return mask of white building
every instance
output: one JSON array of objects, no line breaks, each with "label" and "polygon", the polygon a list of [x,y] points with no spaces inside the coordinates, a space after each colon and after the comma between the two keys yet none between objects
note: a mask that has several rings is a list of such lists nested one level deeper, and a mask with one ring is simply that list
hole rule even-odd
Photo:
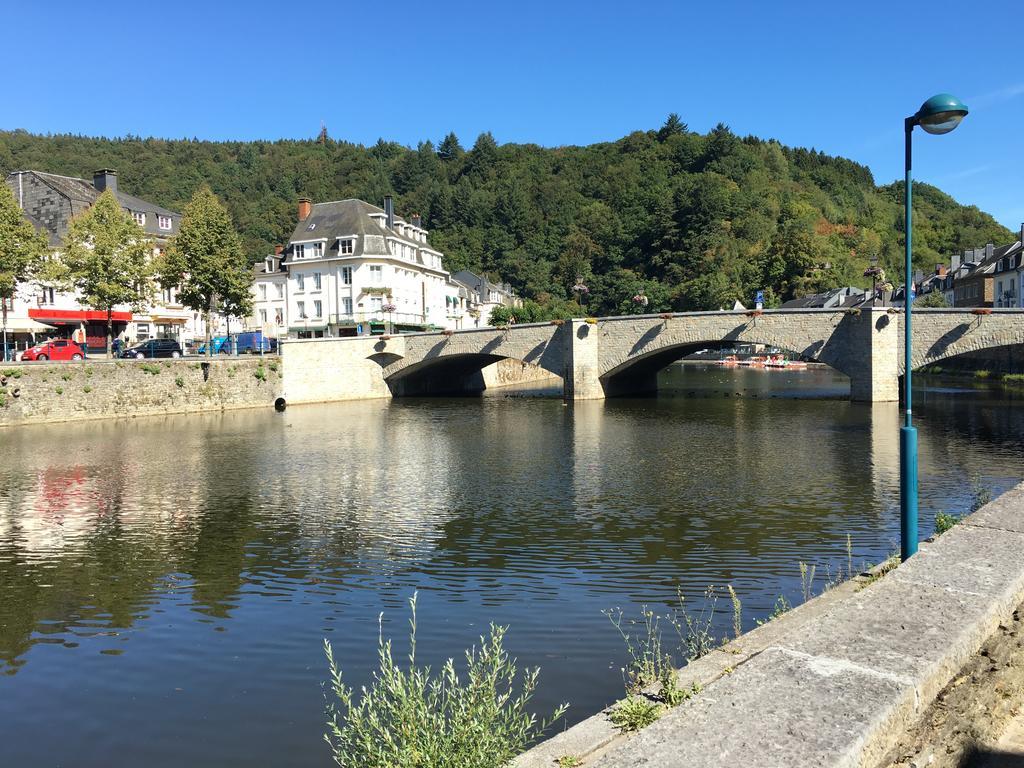
[{"label": "white building", "polygon": [[[72,219],[89,208],[104,190],[111,190],[121,205],[152,240],[154,257],[159,256],[180,227],[181,215],[118,190],[116,171],[104,169],[95,172],[93,181],[30,170],[11,172],[5,180],[29,221],[39,230],[46,233],[53,248],[58,249]],[[106,342],[106,313],[83,307],[75,293],[63,292],[45,284],[21,284],[9,305],[7,324],[10,336],[19,350],[32,342],[32,331],[45,336],[69,337],[76,331],[85,333],[87,347],[94,352],[104,350]],[[174,338],[184,343],[205,337],[205,323],[202,315],[186,308],[178,301],[176,288],[159,290],[152,304],[141,312],[134,312],[127,306],[117,308],[113,315],[115,334],[127,340],[144,340],[150,338]]]},{"label": "white building", "polygon": [[408,330],[465,327],[464,315],[468,310],[464,289],[450,278],[442,263],[443,254],[430,246],[418,215],[408,221],[395,216],[390,196],[383,209],[355,199],[313,204],[309,199],[299,200],[298,223],[286,248],[257,265],[254,286],[254,312],[248,326],[282,337],[313,338]]}]

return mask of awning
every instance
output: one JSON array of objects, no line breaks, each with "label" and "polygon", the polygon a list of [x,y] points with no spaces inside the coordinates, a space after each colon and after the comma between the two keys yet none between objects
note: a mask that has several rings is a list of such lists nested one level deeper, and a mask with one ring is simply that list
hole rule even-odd
[{"label": "awning", "polygon": [[[67,310],[40,308],[30,308],[28,311],[29,317],[40,321],[58,324],[64,324],[76,322],[100,322],[105,323],[107,319],[106,311],[90,310]],[[132,320],[132,312],[113,311],[112,321],[126,323]]]},{"label": "awning", "polygon": [[187,322],[187,318],[178,316],[167,316],[154,314],[150,314],[151,322],[167,324],[184,324]]},{"label": "awning", "polygon": [[54,326],[48,325],[29,318],[18,318],[9,316],[6,323],[6,328],[8,332],[15,333],[38,333],[53,330]]}]

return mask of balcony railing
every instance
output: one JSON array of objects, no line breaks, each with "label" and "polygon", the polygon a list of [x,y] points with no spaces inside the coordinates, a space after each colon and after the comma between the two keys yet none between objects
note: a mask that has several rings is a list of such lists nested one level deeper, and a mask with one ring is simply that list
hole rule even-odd
[{"label": "balcony railing", "polygon": [[396,324],[413,324],[422,325],[426,322],[421,314],[415,313],[373,311],[348,314],[330,314],[329,323],[335,325],[352,325],[369,322],[392,322]]}]

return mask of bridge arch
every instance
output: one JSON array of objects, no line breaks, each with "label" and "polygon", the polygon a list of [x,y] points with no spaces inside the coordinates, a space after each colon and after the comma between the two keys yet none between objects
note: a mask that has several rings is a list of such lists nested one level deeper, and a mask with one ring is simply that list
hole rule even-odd
[{"label": "bridge arch", "polygon": [[[1024,314],[1019,310],[982,311],[978,314],[961,311],[937,310],[914,310],[914,328],[911,366],[915,369],[973,353],[995,351],[1024,344]],[[897,365],[898,374],[902,376],[904,372],[904,360],[901,335],[900,353]]]}]

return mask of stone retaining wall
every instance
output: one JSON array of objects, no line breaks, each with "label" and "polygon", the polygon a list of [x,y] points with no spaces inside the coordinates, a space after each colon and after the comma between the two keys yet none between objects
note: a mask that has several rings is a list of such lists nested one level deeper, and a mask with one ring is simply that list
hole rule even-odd
[{"label": "stone retaining wall", "polygon": [[588,768],[631,768],[635,766],[674,766],[788,768],[873,768],[1000,625],[1024,599],[1024,483],[974,513],[884,577],[847,582],[693,662],[678,673],[680,688],[699,682],[701,691],[637,734],[619,734],[603,711],[539,745],[515,760],[514,768],[543,768],[569,756]]},{"label": "stone retaining wall", "polygon": [[258,358],[216,358],[207,364],[202,360],[97,361],[0,365],[0,427],[22,424],[123,417],[255,407],[271,407],[281,388],[283,365],[278,357]]}]

